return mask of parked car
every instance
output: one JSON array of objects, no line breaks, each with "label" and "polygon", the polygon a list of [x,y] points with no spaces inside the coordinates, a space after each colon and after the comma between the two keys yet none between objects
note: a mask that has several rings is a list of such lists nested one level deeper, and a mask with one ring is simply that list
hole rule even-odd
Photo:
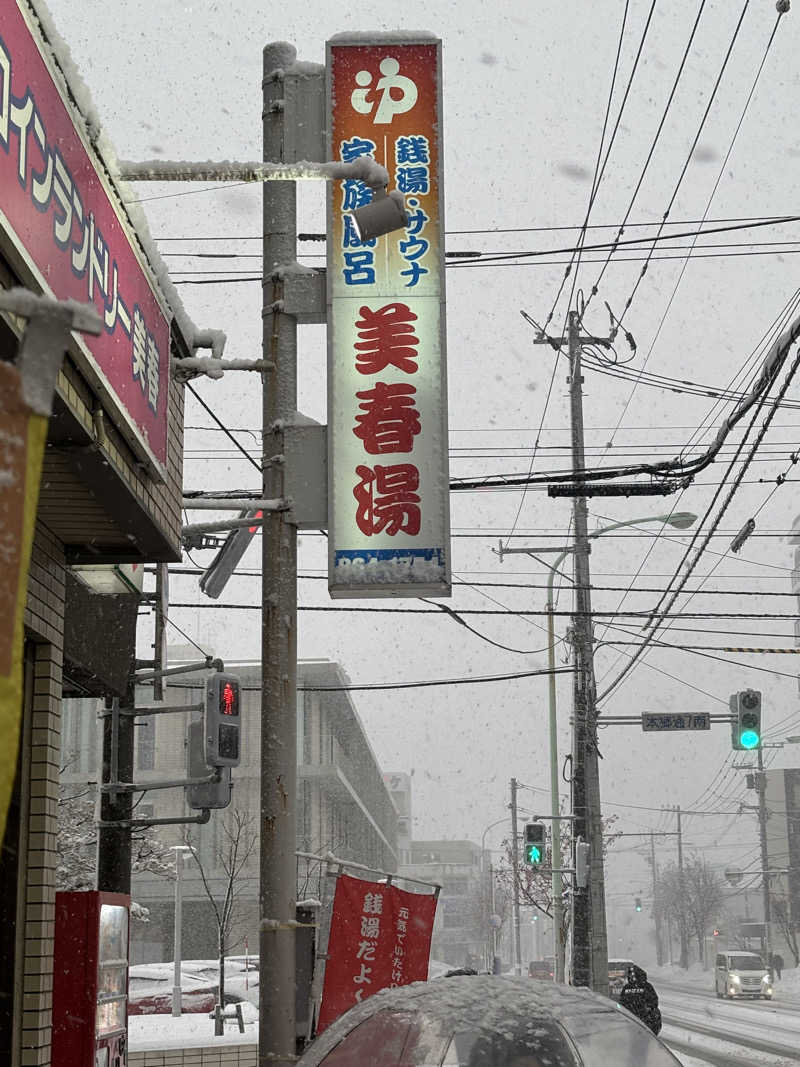
[{"label": "parked car", "polygon": [[[128,1015],[170,1014],[172,1009],[172,978],[137,975],[131,973],[129,977],[128,1002]],[[213,1011],[216,1000],[215,987],[192,980],[190,976],[181,975],[181,1008],[183,1013],[200,1013]]]},{"label": "parked car", "polygon": [[554,971],[552,963],[546,958],[541,960],[533,960],[529,962],[529,966],[528,973],[529,977],[546,980],[552,980],[554,976]]},{"label": "parked car", "polygon": [[615,998],[618,997],[627,979],[628,969],[635,965],[633,960],[627,959],[609,959],[608,964],[609,990],[609,995]]},{"label": "parked car", "polygon": [[[173,963],[132,965],[129,972],[128,1015],[170,1014],[172,1009]],[[217,993],[217,967],[207,965],[202,961],[188,961],[181,968],[181,1004],[183,1013],[208,1013],[214,1010]],[[244,999],[236,991],[225,993],[225,1004],[235,1003]]]},{"label": "parked car", "polygon": [[513,977],[479,975],[444,978],[381,991],[349,1010],[317,1037],[300,1058],[298,1067],[470,1067],[530,1067],[546,1063],[550,1067],[674,1067],[680,1062],[652,1032],[618,1004],[589,990]]},{"label": "parked car", "polygon": [[773,990],[770,975],[761,958],[757,953],[736,950],[717,954],[715,964],[715,991],[718,998],[731,998],[752,997],[772,1000]]}]

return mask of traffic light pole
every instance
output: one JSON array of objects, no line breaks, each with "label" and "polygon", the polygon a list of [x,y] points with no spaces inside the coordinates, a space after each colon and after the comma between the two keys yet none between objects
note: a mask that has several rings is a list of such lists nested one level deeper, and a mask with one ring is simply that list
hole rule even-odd
[{"label": "traffic light pole", "polygon": [[520,899],[520,872],[518,826],[517,801],[518,783],[516,778],[511,777],[511,791],[512,847],[513,882],[513,926],[514,948],[514,970],[517,975],[522,974],[521,961]]},{"label": "traffic light pole", "polygon": [[[581,838],[590,845],[589,883],[586,890],[576,888],[572,897],[572,985],[590,987],[596,992],[608,994],[608,957],[605,909],[602,827],[600,801],[596,714],[596,693],[593,665],[593,639],[591,609],[588,526],[586,497],[579,492],[574,498],[573,520],[575,533],[574,560],[575,577],[574,656],[575,660],[572,789],[573,841]],[[578,477],[585,468],[582,393],[580,322],[578,311],[569,310],[568,322],[570,405],[573,471]]]},{"label": "traffic light pole", "polygon": [[771,932],[771,905],[769,881],[769,870],[766,825],[767,820],[766,801],[766,777],[764,771],[762,749],[759,744],[757,751],[758,779],[757,777],[759,835],[762,873],[762,890],[763,898],[765,963],[770,975],[770,980],[773,980],[772,965]]},{"label": "traffic light pole", "polygon": [[[262,530],[262,657],[260,877],[259,904],[259,1067],[294,1063],[296,1058],[295,990],[296,882],[295,876],[296,800],[297,529],[284,510],[265,513]],[[264,499],[284,498],[284,468],[278,458],[285,454],[283,428],[297,410],[297,320],[284,312],[281,268],[296,262],[296,190],[294,181],[264,182],[263,207],[262,333],[263,357],[268,365],[262,372],[263,396],[262,458]],[[263,53],[263,145],[265,161],[283,161],[283,70],[293,65],[297,54],[291,45],[279,43],[266,46]]]}]

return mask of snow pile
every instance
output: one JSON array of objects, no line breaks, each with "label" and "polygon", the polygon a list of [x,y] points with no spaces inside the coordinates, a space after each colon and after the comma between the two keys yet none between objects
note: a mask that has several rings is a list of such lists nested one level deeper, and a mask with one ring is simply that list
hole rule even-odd
[{"label": "snow pile", "polygon": [[133,1016],[128,1019],[128,1038],[130,1051],[141,1051],[180,1048],[214,1047],[221,1044],[234,1045],[256,1045],[258,1040],[257,1009],[249,1004],[242,1004],[246,1032],[240,1033],[235,1019],[226,1019],[224,1035],[214,1037],[214,1020],[203,1013],[184,1014],[177,1018],[167,1014]]}]

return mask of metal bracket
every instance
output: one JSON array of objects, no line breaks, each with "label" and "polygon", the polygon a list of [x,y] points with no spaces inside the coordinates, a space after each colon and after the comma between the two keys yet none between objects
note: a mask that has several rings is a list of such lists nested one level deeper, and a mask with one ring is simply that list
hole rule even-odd
[{"label": "metal bracket", "polygon": [[100,785],[100,793],[109,793],[113,797],[118,793],[149,792],[147,791],[174,788],[183,788],[187,786],[210,784],[217,784],[221,782],[223,768],[216,768],[210,775],[202,777],[182,779],[156,780],[146,783],[124,783],[114,780]]},{"label": "metal bracket", "polygon": [[136,819],[109,821],[97,820],[96,825],[101,828],[117,827],[134,829],[139,827],[143,828],[160,825],[191,824],[205,824],[209,822],[211,813],[210,809],[203,809],[198,816],[188,816],[169,818]]}]

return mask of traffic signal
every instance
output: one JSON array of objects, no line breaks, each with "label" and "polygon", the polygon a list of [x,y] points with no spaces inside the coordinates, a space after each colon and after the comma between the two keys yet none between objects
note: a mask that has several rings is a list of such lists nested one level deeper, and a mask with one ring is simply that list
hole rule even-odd
[{"label": "traffic signal", "polygon": [[546,829],[543,823],[526,823],[524,830],[524,843],[523,858],[526,865],[535,867],[543,864],[545,853]]},{"label": "traffic signal", "polygon": [[205,762],[209,768],[239,766],[241,756],[240,749],[240,735],[241,723],[240,704],[241,686],[239,678],[229,674],[219,672],[210,676],[207,682],[204,723],[205,731]]},{"label": "traffic signal", "polygon": [[761,693],[750,688],[732,695],[729,702],[732,713],[732,747],[736,750],[752,750],[761,747]]},{"label": "traffic signal", "polygon": [[[240,527],[230,530],[222,546],[200,579],[200,589],[208,596],[215,599],[219,597],[227,582],[240,562],[247,548],[260,528],[260,524],[249,527]],[[262,511],[250,509],[239,513],[238,518],[245,519],[249,518],[258,519],[264,518]]]},{"label": "traffic signal", "polygon": [[[232,791],[231,770],[228,766],[221,768],[220,781],[185,786],[186,799],[189,807],[196,810],[225,808],[230,804]],[[205,762],[205,729],[203,721],[197,720],[189,723],[186,745],[187,757],[187,778],[194,779],[208,777],[212,770]]]},{"label": "traffic signal", "polygon": [[635,897],[635,908],[636,912],[642,912],[642,902],[640,897]]}]

